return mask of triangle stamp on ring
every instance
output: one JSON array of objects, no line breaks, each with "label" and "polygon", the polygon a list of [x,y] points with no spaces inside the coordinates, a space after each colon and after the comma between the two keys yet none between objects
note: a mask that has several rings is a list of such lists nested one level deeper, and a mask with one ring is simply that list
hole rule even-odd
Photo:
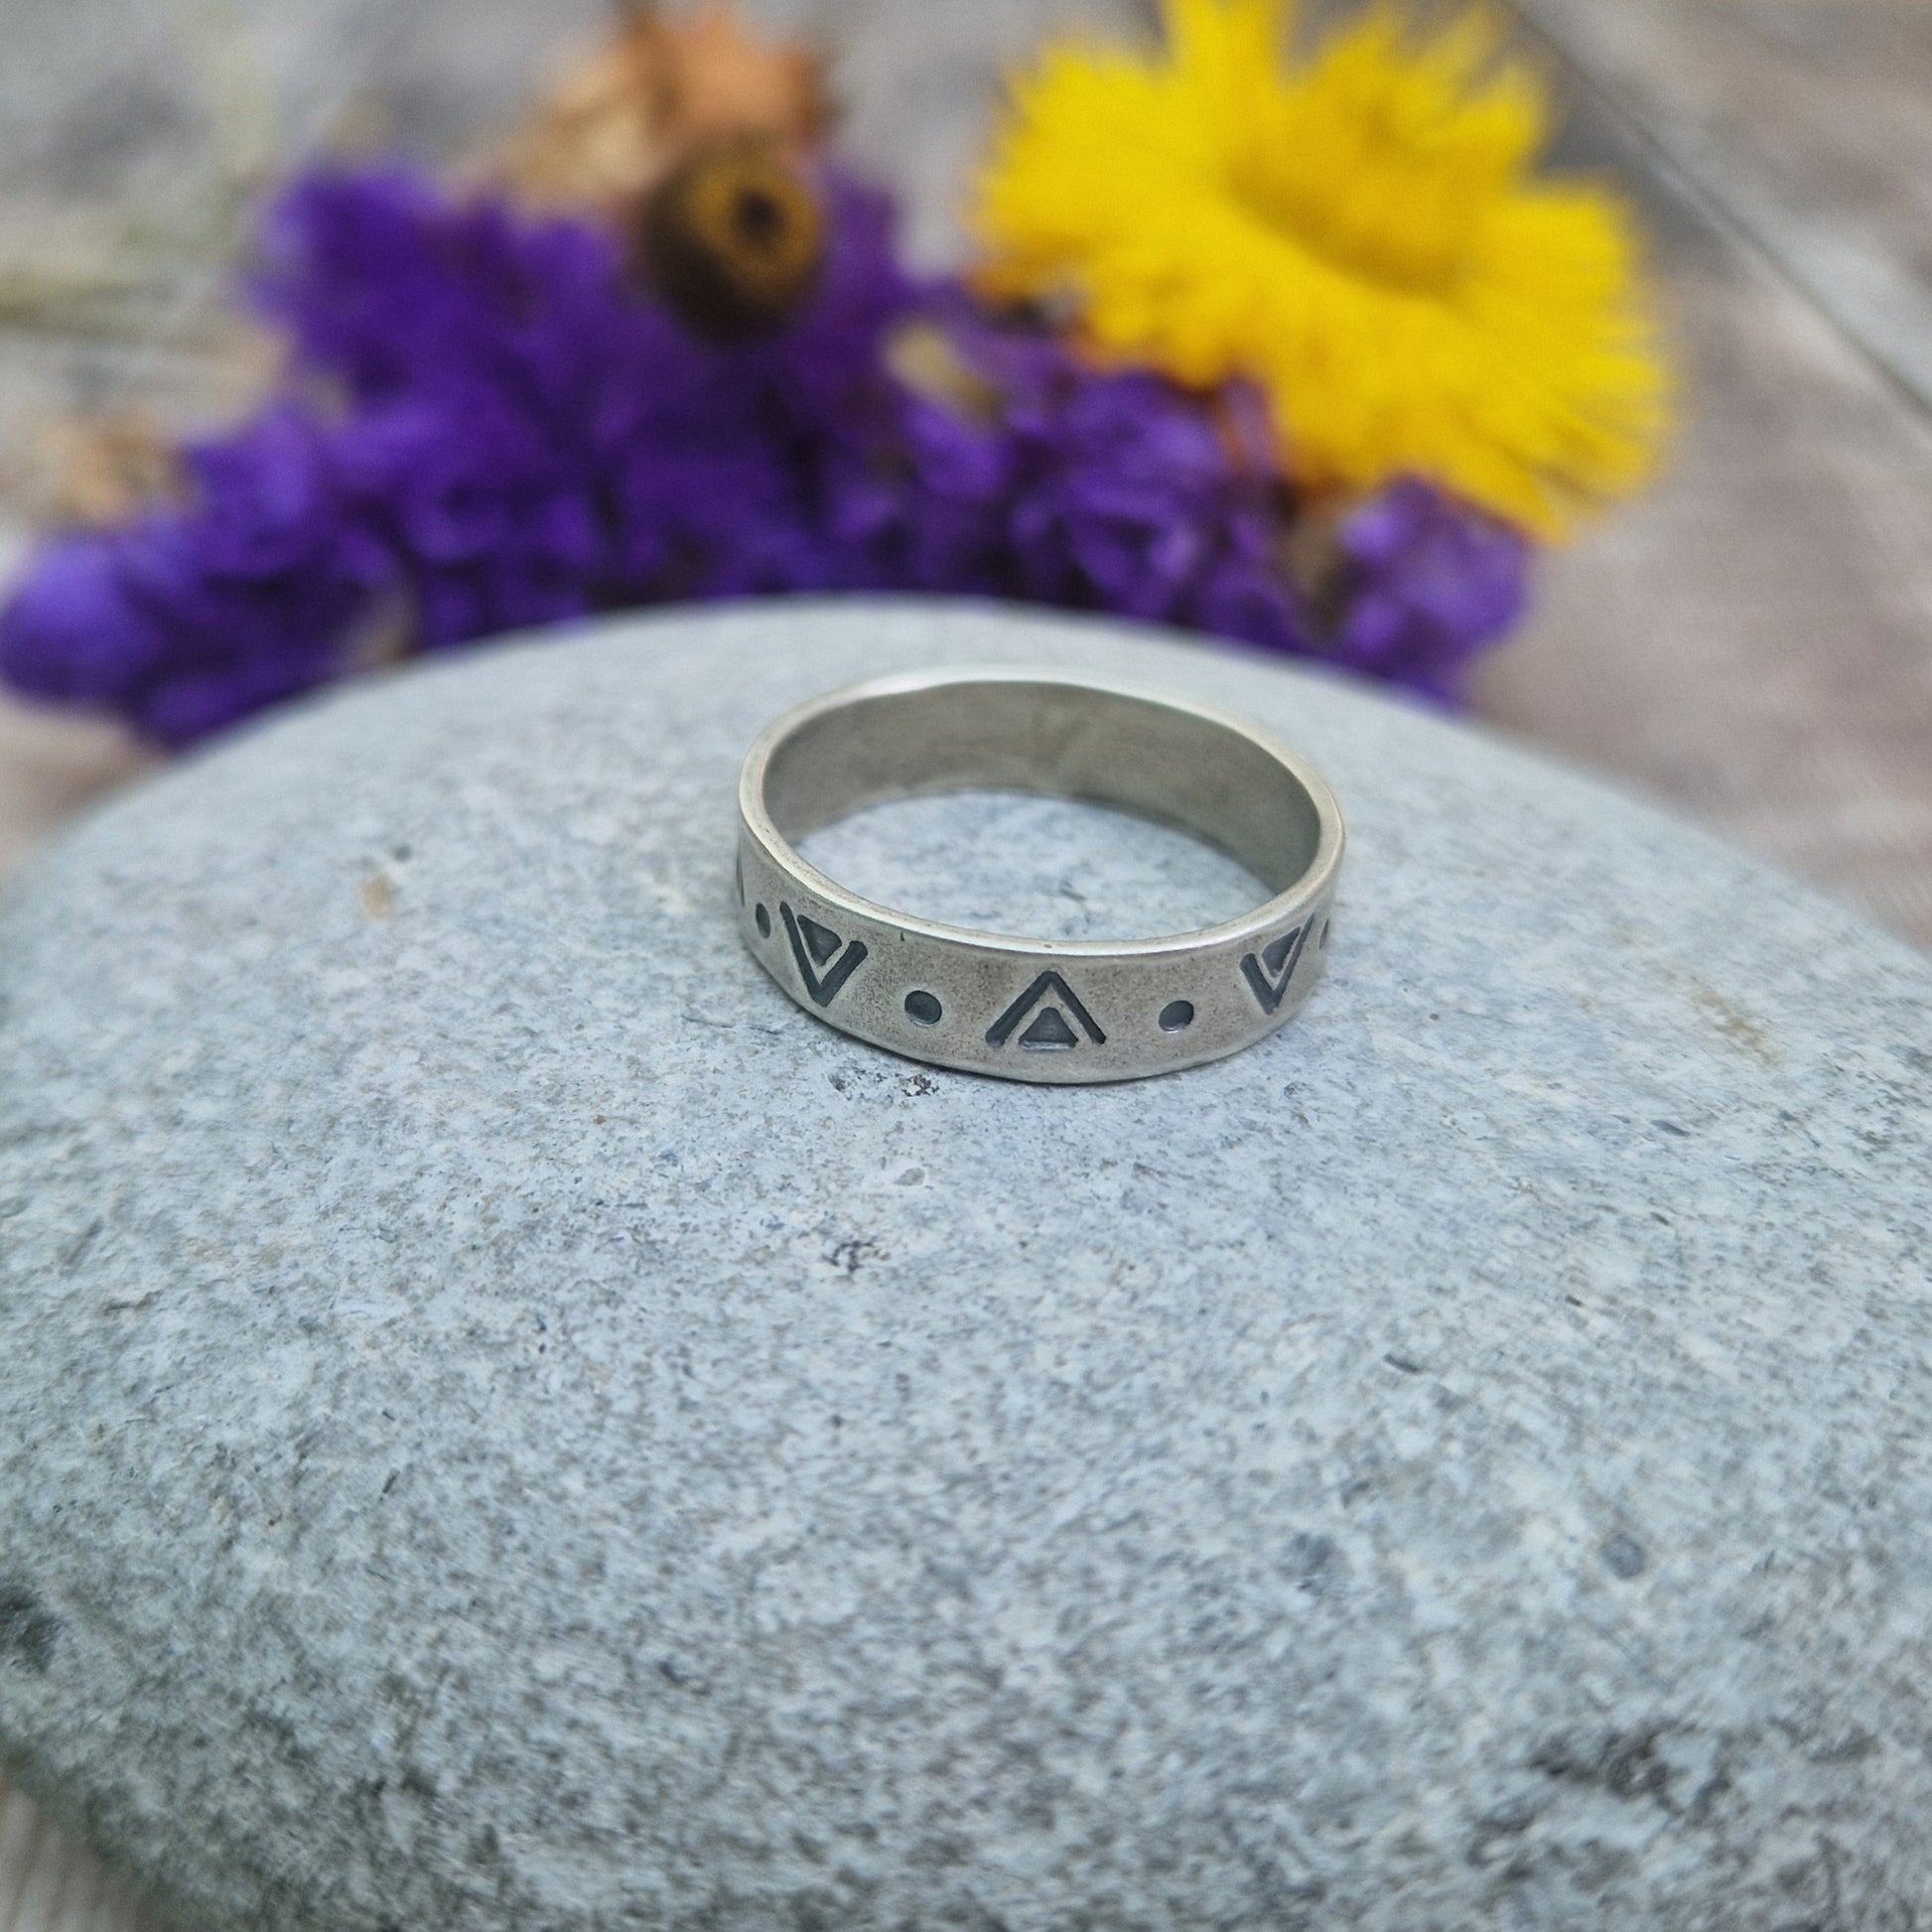
[{"label": "triangle stamp on ring", "polygon": [[1004,1046],[1021,1022],[1037,1007],[1031,1023],[1020,1035],[1019,1045],[1030,1050],[1062,1050],[1076,1046],[1079,1037],[1060,1009],[1064,1007],[1094,1044],[1104,1044],[1106,1036],[1087,1010],[1059,973],[1050,969],[1039,974],[989,1029],[985,1036],[987,1043],[996,1047]]},{"label": "triangle stamp on ring", "polygon": [[807,916],[794,913],[788,904],[781,901],[779,909],[801,979],[812,1001],[821,1008],[828,1007],[851,976],[867,957],[869,948],[857,938],[846,944],[834,931]]},{"label": "triangle stamp on ring", "polygon": [[1258,955],[1252,951],[1242,957],[1242,972],[1264,1013],[1272,1015],[1279,1009],[1315,919],[1311,917],[1271,941]]}]

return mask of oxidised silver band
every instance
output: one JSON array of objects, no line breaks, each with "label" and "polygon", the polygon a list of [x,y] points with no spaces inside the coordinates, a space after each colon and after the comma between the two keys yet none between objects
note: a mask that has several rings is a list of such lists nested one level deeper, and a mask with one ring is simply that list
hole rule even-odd
[{"label": "oxidised silver band", "polygon": [[[1189,701],[1071,674],[989,668],[891,676],[814,699],[774,722],[751,749],[741,773],[737,883],[742,932],[755,957],[801,1007],[846,1033],[919,1061],[1053,1084],[1096,1082],[1162,1073],[1229,1054],[1275,1031],[1311,993],[1327,953],[1332,899],[1345,842],[1340,813],[1325,783],[1293,753],[1241,718]],[[1101,801],[1180,826],[1222,847],[1276,892],[1241,918],[1182,934],[1123,941],[1054,941],[977,931],[901,913],[853,894],[803,860],[792,842],[844,814],[897,796],[968,788],[1022,789]]]}]

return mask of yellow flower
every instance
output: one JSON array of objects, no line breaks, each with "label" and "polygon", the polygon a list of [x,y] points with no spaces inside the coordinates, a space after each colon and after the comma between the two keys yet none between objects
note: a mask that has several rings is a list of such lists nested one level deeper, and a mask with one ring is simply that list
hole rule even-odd
[{"label": "yellow flower", "polygon": [[1298,66],[1283,59],[1293,0],[1168,0],[1165,57],[1061,44],[1017,82],[973,208],[984,290],[996,297],[1072,298],[1091,347],[1112,358],[1152,363],[1190,385],[1246,374],[1266,391],[1294,473],[1312,486],[1364,487],[1413,471],[1547,535],[1560,533],[1580,509],[1634,487],[1651,469],[1668,413],[1667,387],[1629,222],[1618,203],[1600,189],[1533,175],[1550,110],[1536,74],[1501,56],[1499,30],[1476,14],[1418,42],[1392,7],[1376,5]]}]

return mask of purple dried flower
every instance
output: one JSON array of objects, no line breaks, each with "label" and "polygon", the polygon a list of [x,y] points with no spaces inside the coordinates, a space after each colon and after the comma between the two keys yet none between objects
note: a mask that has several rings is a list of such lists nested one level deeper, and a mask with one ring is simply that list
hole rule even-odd
[{"label": "purple dried flower", "polygon": [[[837,174],[827,176],[828,247],[811,297],[783,332],[726,347],[699,340],[628,283],[616,238],[577,220],[521,218],[494,202],[452,207],[407,173],[313,176],[287,196],[273,219],[259,298],[290,331],[305,364],[344,381],[367,412],[343,432],[377,515],[423,599],[430,640],[445,643],[497,623],[618,603],[829,586],[838,574],[817,535],[830,466],[850,467],[895,425],[895,393],[881,361],[882,336],[915,294],[891,251],[891,203]],[[491,514],[523,535],[471,559],[448,556],[423,522],[437,495],[408,515],[385,495],[418,465],[477,527]]]},{"label": "purple dried flower", "polygon": [[326,437],[312,418],[287,405],[272,408],[233,439],[192,447],[183,458],[192,493],[186,505],[156,508],[120,530],[70,532],[50,543],[0,621],[0,676],[28,695],[117,712],[159,743],[179,745],[323,680],[342,668],[345,634],[387,573],[382,553],[347,517]]},{"label": "purple dried flower", "polygon": [[487,634],[580,615],[594,607],[610,545],[589,480],[550,445],[528,418],[481,391],[460,414],[424,400],[398,400],[349,419],[337,433],[337,452],[345,483],[360,523],[394,560],[397,577],[412,594],[420,642],[436,649]]},{"label": "purple dried flower", "polygon": [[1214,424],[1194,401],[1152,374],[1070,371],[1013,411],[1010,428],[1023,453],[1023,478],[1014,494],[1010,522],[1027,596],[1219,631],[1294,649],[1301,639],[1288,587],[1267,568],[1277,528],[1267,480],[1240,470]]},{"label": "purple dried flower", "polygon": [[484,393],[571,437],[574,451],[594,459],[655,422],[701,424],[709,435],[791,426],[840,435],[854,400],[883,387],[879,353],[884,333],[916,295],[892,252],[893,209],[889,199],[831,170],[820,184],[827,203],[827,250],[810,299],[782,332],[726,347],[700,341],[629,282],[617,237],[582,220],[523,216],[497,201],[452,204],[405,170],[316,174],[298,183],[271,213],[256,296],[265,313],[290,331],[301,364],[344,381],[357,400]]},{"label": "purple dried flower", "polygon": [[1269,561],[1280,529],[1275,482],[1216,402],[1210,408],[1154,374],[1093,369],[1052,340],[1031,331],[990,327],[955,293],[934,301],[932,314],[959,362],[964,407],[913,396],[903,408],[898,476],[849,483],[841,528],[861,530],[874,549],[872,581],[1103,611],[1209,630],[1279,648],[1301,648],[1304,636],[1291,590]]},{"label": "purple dried flower", "polygon": [[1335,660],[1358,672],[1456,703],[1465,672],[1480,649],[1511,627],[1523,612],[1527,589],[1528,539],[1518,531],[1420,480],[1406,477],[1388,485],[1353,510],[1338,526],[1340,616],[1326,646]]},{"label": "purple dried flower", "polygon": [[500,201],[456,203],[406,168],[324,171],[298,179],[268,211],[252,293],[263,314],[289,331],[297,365],[337,378],[355,402],[483,390],[537,410],[583,411],[586,388],[613,347],[612,333],[633,319],[619,283],[615,245],[609,237],[578,220],[521,218]]},{"label": "purple dried flower", "polygon": [[[0,621],[0,674],[29,693],[120,711],[148,735],[177,744],[340,672],[360,623],[400,591],[425,648],[625,604],[801,590],[901,589],[971,594],[1118,613],[1333,660],[1440,696],[1521,606],[1525,540],[1417,482],[1392,484],[1338,526],[1333,621],[1316,626],[1281,562],[1291,509],[1255,399],[1238,386],[1204,400],[1147,372],[1095,369],[1040,332],[992,326],[959,292],[916,288],[894,257],[891,204],[832,172],[823,177],[826,248],[802,308],[781,329],[728,344],[700,339],[630,281],[617,238],[584,221],[528,218],[497,203],[456,203],[399,169],[313,175],[295,184],[269,217],[256,298],[292,337],[294,382],[336,392],[333,415],[281,401],[233,437],[189,452],[190,498],[115,531],[53,540]],[[895,332],[915,318],[960,365],[962,394],[913,387],[889,366]]]}]

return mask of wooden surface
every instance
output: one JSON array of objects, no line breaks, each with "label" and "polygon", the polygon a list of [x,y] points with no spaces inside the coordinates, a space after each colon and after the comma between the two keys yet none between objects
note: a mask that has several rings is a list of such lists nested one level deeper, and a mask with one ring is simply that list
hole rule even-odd
[{"label": "wooden surface", "polygon": [[[1481,709],[1501,727],[1673,804],[1907,933],[1932,944],[1932,0],[1516,0],[1526,36],[1557,68],[1570,108],[1565,158],[1616,174],[1643,202],[1686,375],[1686,428],[1665,484],[1545,565],[1534,619],[1481,679]],[[221,421],[251,379],[218,303],[224,269],[253,184],[317,144],[345,137],[453,153],[504,118],[571,40],[604,18],[596,0],[7,0],[8,60],[0,66],[0,576],[47,505],[53,427],[73,410],[140,407],[177,427]],[[847,149],[902,189],[918,254],[939,261],[956,239],[950,211],[1000,68],[1055,20],[1149,32],[1154,0],[764,0],[765,18],[821,36],[848,108]],[[108,730],[0,709],[0,868],[85,798],[144,762]],[[104,1932],[130,1924],[132,1907],[0,1787],[0,1932]]]},{"label": "wooden surface", "polygon": [[1622,106],[1658,158],[1700,185],[1726,222],[1774,260],[1778,270],[1922,401],[1932,400],[1932,9],[1921,0],[1900,4],[1808,0],[1530,0],[1525,10],[1549,39]]},{"label": "wooden surface", "polygon": [[[1481,685],[1484,712],[1513,731],[1673,803],[1924,944],[1932,944],[1932,439],[1925,403],[1891,372],[1904,330],[1879,338],[1848,290],[1829,308],[1791,265],[1797,230],[1880,234],[1875,207],[1896,208],[1930,149],[1872,143],[1859,169],[1828,165],[1818,148],[1780,146],[1782,119],[1743,84],[1748,69],[1730,56],[1744,20],[1804,20],[1807,34],[1764,38],[1758,60],[1783,47],[1783,91],[1814,89],[1809,124],[1861,117],[1868,76],[1803,53],[1819,36],[1870,48],[1880,23],[1918,52],[1919,111],[1932,118],[1932,5],[1797,0],[1747,9],[1731,0],[1521,0],[1521,9],[1559,52],[1573,106],[1569,143],[1579,161],[1613,168],[1644,202],[1685,375],[1685,429],[1665,484],[1544,567],[1541,598],[1521,640],[1493,661]],[[1684,102],[1696,71],[1742,96],[1694,126]],[[1915,249],[1902,222],[1887,245],[1901,284],[1932,264],[1932,226]],[[1740,212],[1728,185],[1747,178],[1759,205]],[[1639,45],[1651,87],[1633,78]]]},{"label": "wooden surface", "polygon": [[23,1793],[0,1783],[0,1932],[161,1932],[158,1922],[125,1885],[110,1875],[100,1863],[49,1825],[38,1809]]}]

